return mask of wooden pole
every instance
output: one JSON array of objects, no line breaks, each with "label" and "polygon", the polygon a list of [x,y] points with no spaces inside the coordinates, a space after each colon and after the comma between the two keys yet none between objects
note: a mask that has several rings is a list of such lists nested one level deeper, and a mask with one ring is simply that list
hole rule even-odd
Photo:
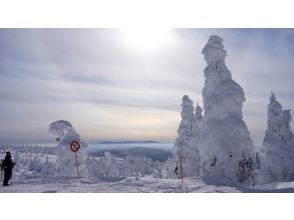
[{"label": "wooden pole", "polygon": [[79,173],[78,164],[77,152],[75,152],[76,160],[76,164],[78,177],[79,177]]}]

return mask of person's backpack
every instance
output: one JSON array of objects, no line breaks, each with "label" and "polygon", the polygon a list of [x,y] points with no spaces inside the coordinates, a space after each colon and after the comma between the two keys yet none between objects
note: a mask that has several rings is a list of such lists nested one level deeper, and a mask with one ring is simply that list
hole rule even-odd
[{"label": "person's backpack", "polygon": [[14,163],[15,165],[14,161],[13,163],[11,159],[7,160],[2,160],[2,163],[1,168],[4,169],[13,169],[14,167]]}]

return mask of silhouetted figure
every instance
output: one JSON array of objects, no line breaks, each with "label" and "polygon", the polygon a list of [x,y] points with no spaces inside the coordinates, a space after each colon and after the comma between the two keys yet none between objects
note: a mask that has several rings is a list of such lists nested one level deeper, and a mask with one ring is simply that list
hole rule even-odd
[{"label": "silhouetted figure", "polygon": [[2,163],[1,165],[1,169],[4,170],[4,177],[3,186],[9,186],[9,184],[8,183],[12,175],[12,170],[14,166],[15,163],[13,161],[12,163],[11,154],[8,150],[8,152],[6,152],[6,154],[5,158]]}]

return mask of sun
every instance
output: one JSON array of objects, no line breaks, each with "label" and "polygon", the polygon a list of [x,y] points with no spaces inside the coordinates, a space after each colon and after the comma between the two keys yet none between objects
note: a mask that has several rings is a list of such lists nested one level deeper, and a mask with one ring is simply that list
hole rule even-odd
[{"label": "sun", "polygon": [[164,29],[156,28],[158,29],[142,28],[135,28],[133,29],[122,29],[123,36],[127,43],[134,47],[134,48],[146,51],[149,50],[149,51],[159,49],[165,46],[169,43],[171,38],[171,34],[169,29]]}]

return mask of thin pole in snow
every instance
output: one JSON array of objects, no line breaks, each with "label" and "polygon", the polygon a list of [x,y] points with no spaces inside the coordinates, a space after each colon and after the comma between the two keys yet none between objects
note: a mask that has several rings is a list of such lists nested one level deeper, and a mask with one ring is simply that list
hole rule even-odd
[{"label": "thin pole in snow", "polygon": [[74,142],[73,140],[70,144],[70,149],[75,153],[76,163],[78,177],[80,176],[79,173],[78,165],[77,150],[78,152],[80,148],[80,144],[79,141],[74,140]]},{"label": "thin pole in snow", "polygon": [[76,159],[76,163],[78,178],[80,176],[79,173],[78,163],[77,152],[75,152]]},{"label": "thin pole in snow", "polygon": [[180,171],[181,175],[182,185],[184,183],[184,179],[183,168],[183,164],[182,155],[180,158]]},{"label": "thin pole in snow", "polygon": [[2,181],[3,174],[2,163],[3,165],[3,160],[0,161],[1,171],[1,179]]},{"label": "thin pole in snow", "polygon": [[183,162],[183,158],[181,155],[180,160],[180,173],[182,185],[182,189],[184,189],[185,186],[185,188],[187,193],[188,193],[188,189],[186,184],[184,184],[184,173],[183,164],[184,160]]}]

